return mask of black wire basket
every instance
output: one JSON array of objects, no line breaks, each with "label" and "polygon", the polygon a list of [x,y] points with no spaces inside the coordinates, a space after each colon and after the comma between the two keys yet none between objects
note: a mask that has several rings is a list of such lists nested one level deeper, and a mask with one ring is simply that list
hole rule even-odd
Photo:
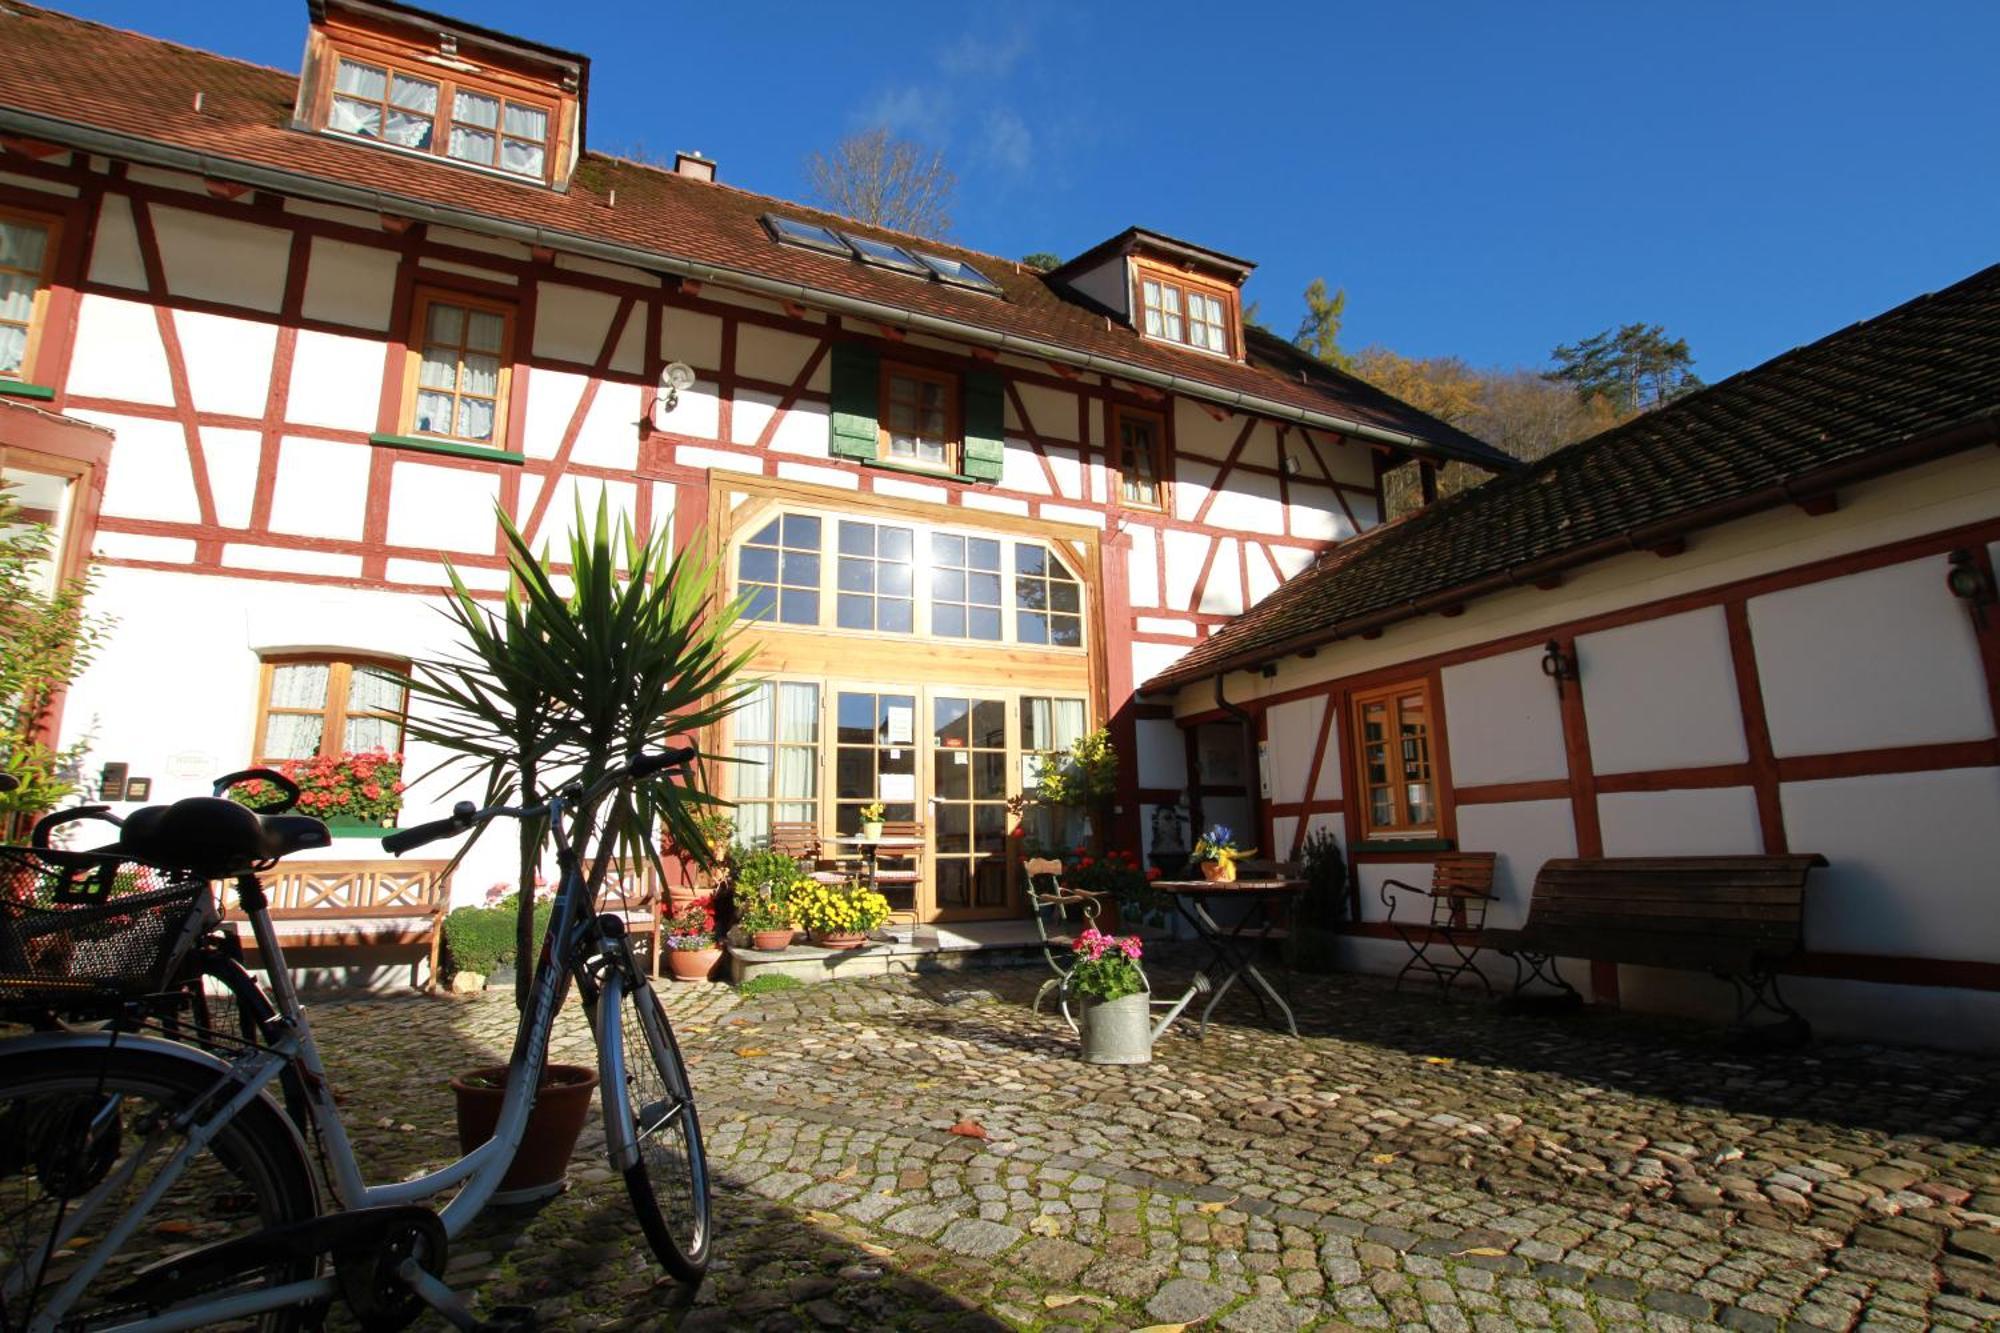
[{"label": "black wire basket", "polygon": [[153,868],[107,854],[0,846],[0,1001],[42,1003],[147,995],[165,990],[197,933],[205,884],[170,878]]}]

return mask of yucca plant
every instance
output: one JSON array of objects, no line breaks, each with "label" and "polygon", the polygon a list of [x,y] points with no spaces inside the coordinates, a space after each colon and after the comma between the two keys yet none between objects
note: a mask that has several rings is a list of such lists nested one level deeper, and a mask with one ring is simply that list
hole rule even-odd
[{"label": "yucca plant", "polygon": [[[741,705],[751,688],[733,684],[750,656],[732,646],[744,603],[720,600],[718,570],[698,539],[674,554],[662,533],[638,534],[623,517],[614,522],[601,495],[593,521],[578,507],[563,573],[547,551],[537,556],[505,512],[499,511],[513,581],[503,601],[489,603],[474,596],[447,562],[452,590],[445,609],[463,637],[456,653],[414,664],[409,687],[424,706],[412,709],[407,734],[450,752],[440,769],[483,781],[488,804],[510,798],[529,805],[569,783],[588,784],[642,750],[689,742]],[[650,831],[660,825],[684,848],[705,849],[696,820],[729,803],[705,791],[706,757],[687,786],[664,776],[612,792],[609,809],[574,811],[581,827],[608,827],[610,849],[629,866],[644,862],[663,873]],[[545,828],[524,820],[519,827],[522,901],[530,901]],[[524,1003],[533,951],[529,917],[521,916],[516,1001]],[[610,857],[602,856],[585,869],[595,895]]]}]

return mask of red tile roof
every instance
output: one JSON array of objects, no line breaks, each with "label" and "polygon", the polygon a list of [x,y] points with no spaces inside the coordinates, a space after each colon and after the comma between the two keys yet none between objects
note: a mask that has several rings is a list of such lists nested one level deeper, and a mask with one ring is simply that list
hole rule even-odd
[{"label": "red tile roof", "polygon": [[28,114],[15,129],[61,142],[64,127],[78,126],[208,156],[204,169],[226,180],[233,165],[279,171],[382,194],[386,212],[400,199],[639,250],[669,260],[687,260],[1047,344],[1192,382],[1224,399],[1237,393],[1422,441],[1423,449],[1497,469],[1515,466],[1505,454],[1345,374],[1316,368],[1302,372],[1234,362],[1146,342],[1134,331],[1055,294],[1039,275],[1005,259],[927,240],[924,248],[972,263],[1005,289],[1004,301],[773,243],[759,220],[770,209],[899,242],[914,241],[786,202],[604,155],[586,154],[566,192],[496,178],[438,161],[290,127],[298,76],[7,0],[0,1],[0,107]]},{"label": "red tile roof", "polygon": [[2000,265],[1744,372],[1336,547],[1140,688],[1155,691],[1270,662],[1294,652],[1513,587],[1609,555],[1661,546],[1699,527],[1832,492],[1834,488],[2000,438]]}]

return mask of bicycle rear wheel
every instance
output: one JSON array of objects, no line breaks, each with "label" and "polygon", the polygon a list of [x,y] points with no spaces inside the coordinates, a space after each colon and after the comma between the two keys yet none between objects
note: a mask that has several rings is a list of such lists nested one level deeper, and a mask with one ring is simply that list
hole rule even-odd
[{"label": "bicycle rear wheel", "polygon": [[607,1043],[602,1085],[609,1142],[630,1144],[621,1161],[614,1158],[613,1169],[621,1169],[638,1221],[663,1268],[684,1282],[699,1282],[708,1265],[710,1246],[710,1206],[708,1174],[693,1094],[669,1023],[655,992],[635,968],[618,967],[605,981],[615,992],[618,1034],[615,1044]]},{"label": "bicycle rear wheel", "polygon": [[[25,1329],[69,1278],[103,1235],[136,1201],[186,1135],[174,1118],[194,1106],[207,1106],[218,1075],[204,1063],[138,1047],[104,1049],[95,1045],[0,1051],[0,1331]],[[126,1291],[136,1271],[171,1255],[316,1215],[317,1203],[309,1165],[279,1111],[260,1097],[227,1122],[63,1316],[63,1330],[108,1327],[152,1312],[158,1291]],[[240,1294],[312,1278],[318,1265],[308,1256],[238,1275],[225,1287],[194,1299]],[[303,1312],[294,1307],[228,1325],[284,1331],[300,1327]],[[120,1186],[107,1188],[130,1164],[138,1170]]]}]

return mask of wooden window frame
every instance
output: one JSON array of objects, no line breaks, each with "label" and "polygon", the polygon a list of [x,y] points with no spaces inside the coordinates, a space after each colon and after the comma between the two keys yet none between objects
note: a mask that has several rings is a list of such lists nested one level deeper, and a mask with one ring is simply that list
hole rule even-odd
[{"label": "wooden window frame", "polygon": [[[511,379],[516,357],[515,341],[517,308],[513,304],[446,288],[419,285],[413,294],[410,323],[406,331],[405,370],[397,432],[406,437],[499,452],[519,453],[506,442],[511,398]],[[499,315],[503,321],[495,403],[494,432],[490,439],[471,439],[451,434],[417,431],[414,411],[421,384],[421,371],[429,312],[436,302]],[[454,403],[460,395],[454,389]]]},{"label": "wooden window frame", "polygon": [[[1442,837],[1446,826],[1445,795],[1438,760],[1438,739],[1442,722],[1437,710],[1437,693],[1426,676],[1353,693],[1349,696],[1347,713],[1351,730],[1355,769],[1354,800],[1364,838],[1373,841],[1421,840]],[[1405,779],[1400,766],[1401,715],[1400,700],[1414,693],[1422,697],[1425,725],[1427,780],[1431,791],[1432,819],[1423,825],[1410,822]],[[1389,787],[1393,808],[1392,824],[1378,825],[1373,821],[1367,758],[1368,744],[1362,719],[1367,705],[1387,702],[1390,715],[1389,745],[1394,751]]]},{"label": "wooden window frame", "polygon": [[[1237,289],[1226,283],[1207,279],[1146,260],[1134,258],[1131,296],[1134,328],[1146,340],[1234,360],[1240,359],[1242,346],[1240,295]],[[1144,285],[1148,280],[1173,288],[1180,294],[1183,337],[1177,339],[1149,333],[1145,326]],[[1191,324],[1188,316],[1187,295],[1191,291],[1219,300],[1223,310],[1225,347],[1221,351],[1189,341],[1187,334]]]},{"label": "wooden window frame", "polygon": [[[263,749],[272,710],[270,700],[276,666],[326,664],[329,668],[326,703],[319,713],[325,719],[318,752],[321,757],[346,753],[344,743],[348,696],[353,671],[357,666],[376,668],[406,675],[411,668],[407,660],[363,654],[309,653],[275,653],[260,658],[259,688],[253,735],[252,763],[272,767],[286,760],[267,757]],[[396,716],[402,737],[406,742],[410,690],[404,688],[402,709]],[[279,709],[279,713],[303,715],[313,710]],[[384,716],[366,712],[362,716]]]},{"label": "wooden window frame", "polygon": [[[960,475],[964,446],[962,424],[962,381],[956,373],[926,366],[884,360],[879,369],[877,408],[877,461],[897,467],[915,469],[951,476]],[[889,415],[891,380],[897,376],[940,386],[944,391],[946,414],[943,461],[938,463],[894,456],[891,452]]]},{"label": "wooden window frame", "polygon": [[[1167,465],[1169,457],[1166,435],[1166,417],[1160,413],[1114,404],[1112,409],[1111,438],[1117,459],[1119,504],[1123,507],[1149,512],[1170,513],[1170,479]],[[1153,457],[1156,500],[1152,503],[1132,499],[1126,492],[1124,448],[1122,436],[1123,423],[1129,418],[1148,422],[1153,430]]]},{"label": "wooden window frame", "polygon": [[0,371],[0,377],[19,383],[36,383],[34,376],[48,320],[48,310],[63,241],[64,219],[60,216],[29,209],[0,204],[0,218],[45,227],[48,234],[41,271],[29,311],[26,343],[21,368],[15,372]]},{"label": "wooden window frame", "polygon": [[[525,89],[518,82],[503,78],[468,76],[465,72],[432,65],[408,51],[356,41],[349,37],[327,43],[324,66],[313,100],[313,124],[322,132],[338,138],[484,172],[503,179],[547,186],[554,177],[563,133],[564,100]],[[439,92],[429,147],[413,148],[336,129],[330,122],[339,64],[343,59],[385,70],[391,82],[396,74],[437,85]],[[502,101],[501,122],[494,129],[497,156],[491,164],[469,161],[448,152],[456,91],[462,90]],[[541,111],[547,117],[543,170],[538,176],[512,171],[499,165],[499,140],[503,135],[505,103]]]}]

